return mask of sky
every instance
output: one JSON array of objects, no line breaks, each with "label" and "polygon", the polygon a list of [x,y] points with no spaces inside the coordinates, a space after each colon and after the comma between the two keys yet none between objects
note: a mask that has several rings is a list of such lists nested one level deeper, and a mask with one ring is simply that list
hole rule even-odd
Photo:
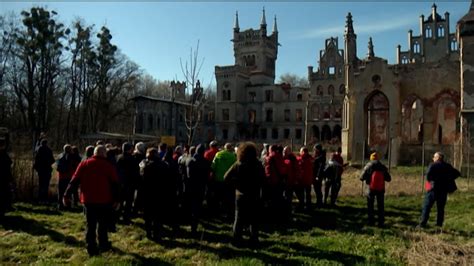
[{"label": "sky", "polygon": [[[88,25],[94,24],[97,31],[105,24],[113,36],[112,42],[144,71],[158,80],[184,80],[180,65],[180,59],[184,62],[189,59],[190,49],[195,48],[199,40],[199,60],[204,60],[200,74],[201,84],[206,86],[215,85],[214,66],[234,65],[232,38],[235,12],[238,11],[241,31],[250,28],[259,28],[263,8],[265,8],[267,23],[267,30],[270,34],[273,24],[273,17],[277,17],[280,44],[276,66],[277,81],[280,74],[291,73],[306,78],[308,66],[318,67],[319,51],[324,48],[324,40],[332,36],[339,38],[339,48],[344,49],[343,33],[347,12],[352,13],[357,40],[358,57],[362,58],[366,57],[368,38],[372,37],[376,56],[388,59],[390,64],[395,63],[396,47],[400,43],[402,50],[407,50],[408,30],[412,29],[415,36],[419,34],[419,15],[430,15],[433,2],[429,1],[378,2],[362,1],[314,1],[292,2],[271,1],[205,2],[168,2],[154,1],[140,2],[114,1],[102,2],[72,1],[7,2],[0,0],[0,14],[17,13],[35,6],[45,7],[58,13],[58,19],[68,26],[77,18],[81,18]],[[455,24],[469,9],[470,1],[455,0],[453,1],[437,1],[438,12],[443,18],[445,12],[450,12],[450,32],[455,32]]]}]

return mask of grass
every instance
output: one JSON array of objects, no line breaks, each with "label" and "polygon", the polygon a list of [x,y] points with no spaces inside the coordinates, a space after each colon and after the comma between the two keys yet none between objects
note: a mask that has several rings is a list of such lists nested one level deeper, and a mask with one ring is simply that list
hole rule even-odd
[{"label": "grass", "polygon": [[[190,227],[183,225],[175,237],[165,236],[160,243],[148,240],[143,229],[143,219],[135,218],[132,225],[118,225],[118,232],[109,234],[114,249],[97,257],[89,258],[86,252],[84,238],[85,221],[81,212],[58,212],[52,207],[23,203],[15,203],[16,210],[7,214],[0,228],[0,264],[28,264],[53,265],[62,264],[113,265],[174,264],[187,265],[191,264],[244,265],[274,265],[329,264],[348,265],[384,264],[393,265],[416,264],[458,264],[471,265],[474,260],[474,194],[467,187],[466,180],[458,179],[459,191],[449,196],[446,212],[445,225],[441,234],[433,227],[420,231],[415,229],[419,217],[423,197],[417,170],[398,168],[392,170],[393,181],[387,188],[386,203],[386,228],[366,226],[366,199],[360,195],[362,189],[357,178],[361,170],[348,169],[343,178],[343,189],[336,209],[323,208],[309,213],[296,212],[292,221],[284,225],[275,225],[266,220],[261,227],[261,244],[258,249],[238,248],[231,245],[232,230],[230,222],[204,214],[199,239],[189,237]],[[434,223],[436,212],[434,208],[431,215],[430,224]]]}]

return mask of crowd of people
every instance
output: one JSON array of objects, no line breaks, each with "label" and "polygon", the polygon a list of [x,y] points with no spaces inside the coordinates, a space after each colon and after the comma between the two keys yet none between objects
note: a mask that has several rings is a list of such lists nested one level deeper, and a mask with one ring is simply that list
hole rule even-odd
[{"label": "crowd of people", "polygon": [[[134,217],[142,216],[145,222],[146,237],[157,241],[165,235],[164,225],[168,225],[172,235],[184,224],[191,225],[191,236],[198,237],[198,227],[204,204],[211,213],[233,222],[233,242],[236,246],[245,244],[243,233],[246,226],[250,235],[247,245],[257,245],[262,211],[269,221],[285,222],[290,221],[295,211],[309,211],[315,208],[336,206],[345,165],[339,147],[328,156],[320,143],[315,145],[312,154],[307,147],[303,147],[295,155],[290,146],[270,145],[265,144],[261,153],[253,142],[244,142],[235,147],[228,142],[220,149],[216,140],[207,145],[169,147],[163,142],[157,147],[147,147],[144,142],[133,144],[126,142],[119,148],[99,141],[93,146],[87,146],[82,159],[78,148],[69,144],[64,145],[62,153],[55,159],[46,139],[42,139],[36,152],[34,166],[39,178],[39,200],[47,203],[53,163],[58,174],[58,192],[57,205],[60,210],[66,210],[81,203],[86,217],[86,240],[88,254],[94,255],[111,247],[107,233],[116,230],[115,223],[130,224]],[[375,151],[370,157],[370,161],[362,171],[361,180],[367,184],[368,224],[375,225],[374,203],[377,202],[378,226],[384,226],[384,204],[385,182],[390,182],[391,178],[388,170],[380,161]],[[431,206],[437,201],[438,207],[438,225],[442,226],[447,193],[443,189],[445,180],[457,178],[461,174],[444,161],[442,153],[437,152],[428,172],[427,178],[433,189],[427,193],[420,226],[426,226]],[[0,148],[1,166],[12,165],[7,153]],[[311,197],[313,190],[316,198],[314,203]],[[298,203],[293,205],[294,197]]]}]

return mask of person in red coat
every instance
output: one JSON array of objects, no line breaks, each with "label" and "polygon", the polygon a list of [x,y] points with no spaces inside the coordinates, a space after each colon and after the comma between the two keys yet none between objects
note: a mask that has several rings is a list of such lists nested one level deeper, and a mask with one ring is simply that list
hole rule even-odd
[{"label": "person in red coat", "polygon": [[266,178],[265,191],[266,199],[268,203],[270,209],[270,213],[274,215],[281,214],[280,209],[284,203],[283,193],[284,189],[284,184],[286,181],[286,170],[282,154],[279,151],[279,147],[276,145],[272,145],[269,150],[269,154],[265,160],[265,172]]},{"label": "person in red coat", "polygon": [[[77,186],[80,186],[80,200],[84,207],[84,211],[86,218],[86,236],[87,250],[90,256],[98,255],[99,250],[105,251],[110,249],[111,245],[108,239],[108,229],[112,215],[112,210],[118,203],[118,192],[119,182],[117,172],[115,168],[106,158],[106,149],[102,144],[95,148],[93,157],[80,163],[69,184],[65,192],[63,199],[63,203],[66,207],[70,205],[70,198],[72,193]],[[96,235],[96,228],[98,232],[99,248],[97,248]]]},{"label": "person in red coat", "polygon": [[218,142],[214,140],[215,141],[211,141],[209,145],[210,145],[210,149],[204,152],[204,158],[211,162],[211,164],[216,154],[219,150],[218,149]]},{"label": "person in red coat", "polygon": [[283,156],[284,162],[287,174],[286,176],[287,178],[285,186],[285,198],[287,203],[288,210],[290,215],[292,211],[292,205],[293,195],[297,190],[297,186],[298,182],[301,178],[301,172],[300,167],[298,163],[297,157],[295,155],[292,151],[291,147],[286,146],[283,151]]},{"label": "person in red coat", "polygon": [[309,153],[308,147],[302,147],[300,150],[300,155],[298,158],[298,162],[300,167],[301,173],[300,178],[298,182],[298,186],[297,195],[299,202],[299,206],[301,209],[305,208],[310,210],[311,204],[311,188],[313,180],[313,157]]}]

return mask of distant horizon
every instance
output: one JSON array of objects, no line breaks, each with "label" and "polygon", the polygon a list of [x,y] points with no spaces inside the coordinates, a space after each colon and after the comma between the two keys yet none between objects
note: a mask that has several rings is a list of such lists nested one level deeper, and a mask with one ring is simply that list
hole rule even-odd
[{"label": "distant horizon", "polygon": [[[1,16],[13,12],[19,15],[22,10],[27,10],[34,6],[40,6],[57,12],[59,21],[69,27],[75,18],[82,18],[86,25],[95,25],[95,30],[99,30],[102,25],[108,26],[113,37],[112,41],[129,59],[138,64],[143,71],[159,81],[184,80],[180,67],[180,57],[184,62],[189,56],[190,47],[195,49],[198,41],[200,42],[199,58],[205,60],[199,77],[204,87],[215,86],[214,66],[234,65],[232,36],[235,14],[238,10],[241,31],[251,28],[255,29],[259,27],[263,6],[266,11],[267,32],[271,34],[274,16],[277,18],[280,45],[276,65],[276,83],[282,74],[291,73],[307,79],[308,65],[318,69],[319,52],[324,48],[324,40],[333,37],[338,37],[340,50],[344,48],[344,28],[347,12],[352,13],[357,41],[358,58],[366,58],[368,38],[372,37],[376,56],[388,60],[388,64],[395,64],[396,47],[400,44],[402,51],[407,50],[408,30],[412,29],[415,36],[419,35],[419,15],[429,16],[433,2],[424,1],[420,2],[335,2],[327,3],[311,1],[291,3],[281,2],[174,2],[143,2],[139,3],[125,2],[24,2],[0,2]],[[469,11],[470,1],[444,2],[436,1],[437,11],[444,19],[445,11],[450,13],[450,33],[454,33],[457,21]]]}]

